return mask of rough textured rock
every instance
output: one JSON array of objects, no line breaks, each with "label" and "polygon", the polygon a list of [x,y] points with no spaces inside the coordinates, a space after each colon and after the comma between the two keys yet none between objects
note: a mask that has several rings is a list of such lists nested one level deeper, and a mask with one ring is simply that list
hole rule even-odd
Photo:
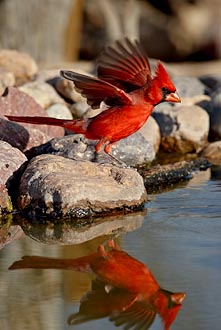
[{"label": "rough textured rock", "polygon": [[220,164],[221,162],[221,141],[216,141],[211,143],[202,151],[201,156],[207,158],[211,163],[216,164]]},{"label": "rough textured rock", "polygon": [[130,210],[139,208],[146,200],[146,192],[144,186],[142,177],[134,170],[127,168],[123,168],[96,164],[91,162],[70,160],[62,157],[51,155],[42,155],[33,159],[29,164],[21,179],[20,189],[18,201],[19,208],[31,216],[43,216],[43,215],[55,217],[61,216],[78,217],[87,217],[93,215],[101,215],[116,210]]},{"label": "rough textured rock", "polygon": [[[108,155],[103,151],[96,155],[94,147],[97,141],[87,140],[83,135],[79,134],[72,134],[61,138],[56,138],[49,141],[43,145],[33,148],[27,151],[26,154],[29,159],[35,156],[42,154],[50,154],[59,155],[68,158],[78,160],[82,160],[93,161],[98,163],[102,163],[119,165],[119,162]],[[125,163],[129,166],[132,166],[146,162],[151,162],[155,157],[155,153],[152,145],[144,139],[140,133],[137,133],[132,136],[119,142],[112,150],[111,154],[121,162]]]},{"label": "rough textured rock", "polygon": [[156,155],[154,149],[153,145],[144,138],[141,133],[137,132],[136,133],[128,137],[117,142],[116,146],[113,146],[111,153],[116,158],[130,166],[134,166],[145,162],[149,163],[153,161],[154,160]]},{"label": "rough textured rock", "polygon": [[72,135],[65,136],[61,138],[55,138],[51,140],[46,143],[36,147],[34,147],[27,151],[25,153],[28,159],[30,159],[36,156],[43,154],[49,154],[61,156],[71,159],[78,160],[85,160],[89,161],[94,160],[95,155],[94,154],[94,142],[86,139],[83,135],[79,134],[70,134]]},{"label": "rough textured rock", "polygon": [[193,152],[198,152],[202,150],[206,146],[208,142],[209,124],[209,116],[205,110],[195,105],[193,106],[184,106],[176,107],[168,105],[164,107],[158,108],[153,115],[157,122],[160,128],[161,132],[161,146],[163,150],[170,152],[178,152],[182,153]]},{"label": "rough textured rock", "polygon": [[139,133],[141,133],[147,141],[149,141],[154,147],[154,148],[156,155],[159,149],[161,138],[160,130],[159,126],[156,121],[152,116],[150,116],[147,121],[144,125],[139,131]]},{"label": "rough textured rock", "polygon": [[63,128],[43,125],[21,124],[6,121],[6,117],[3,115],[7,115],[46,116],[46,112],[42,108],[33,98],[26,94],[13,87],[9,87],[4,94],[0,99],[0,118],[4,118],[0,122],[0,135],[1,139],[8,142],[17,147],[21,150],[27,149],[35,145],[38,145],[45,142],[53,137],[59,136],[63,136],[64,132]]},{"label": "rough textured rock", "polygon": [[64,104],[64,100],[57,94],[55,90],[52,86],[45,82],[41,82],[37,80],[36,81],[30,82],[27,83],[19,87],[20,91],[24,92],[33,98],[37,103],[41,105],[42,108],[46,109],[53,104],[59,103]]},{"label": "rough textured rock", "polygon": [[39,223],[35,221],[31,222],[25,221],[21,224],[21,226],[26,235],[39,242],[49,244],[59,244],[63,245],[72,244],[80,244],[87,241],[104,235],[113,238],[113,234],[114,235],[121,233],[129,232],[135,230],[141,226],[146,213],[146,211],[144,210],[122,215],[108,216],[90,219],[77,219],[73,222],[57,221],[50,222],[45,224],[45,222],[41,223],[41,218]]},{"label": "rough textured rock", "polygon": [[175,185],[181,182],[190,180],[192,177],[194,172],[201,170],[205,170],[211,166],[211,165],[207,160],[202,158],[200,158],[190,161],[181,161],[171,164],[162,165],[158,165],[148,168],[144,166],[141,166],[137,169],[144,179],[144,183],[148,194],[154,193],[158,193],[162,191],[174,188],[174,184]]},{"label": "rough textured rock", "polygon": [[21,53],[15,50],[3,49],[1,50],[0,51],[0,67],[3,68],[9,72],[13,73],[15,77],[16,85],[18,86],[32,79],[36,74],[38,70],[37,64],[36,63],[31,56],[25,53]]}]

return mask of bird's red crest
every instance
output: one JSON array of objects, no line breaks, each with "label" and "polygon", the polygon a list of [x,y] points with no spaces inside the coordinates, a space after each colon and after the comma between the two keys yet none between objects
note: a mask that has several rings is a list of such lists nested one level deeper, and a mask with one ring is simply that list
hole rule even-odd
[{"label": "bird's red crest", "polygon": [[157,81],[158,85],[162,87],[162,86],[168,89],[168,91],[174,92],[176,89],[176,88],[173,83],[171,79],[166,70],[160,61],[158,61],[157,67],[155,71],[155,76],[153,80]]}]

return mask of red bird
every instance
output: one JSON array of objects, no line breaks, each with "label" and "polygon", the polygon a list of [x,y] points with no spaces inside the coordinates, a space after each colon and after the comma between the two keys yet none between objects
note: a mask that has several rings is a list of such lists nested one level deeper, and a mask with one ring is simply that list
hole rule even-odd
[{"label": "red bird", "polygon": [[35,256],[25,256],[20,260],[13,263],[9,269],[39,268],[42,269],[58,269],[73,270],[83,272],[89,272],[93,273],[97,276],[97,280],[93,282],[92,291],[86,294],[86,297],[82,300],[79,312],[72,315],[69,319],[70,324],[82,323],[89,320],[102,317],[109,316],[111,321],[118,325],[126,324],[125,328],[130,329],[136,324],[136,329],[148,329],[153,322],[157,312],[163,320],[164,330],[169,330],[170,326],[175,319],[178,312],[185,297],[185,293],[173,293],[163,289],[159,285],[151,272],[144,264],[130,256],[125,252],[120,250],[110,241],[111,250],[106,251],[103,246],[99,246],[97,252],[87,256],[74,259],[58,259]]},{"label": "red bird", "polygon": [[99,141],[95,147],[97,153],[104,145],[104,151],[109,154],[114,143],[131,135],[142,127],[152,112],[155,106],[162,102],[181,102],[174,85],[162,64],[158,62],[155,75],[152,77],[148,59],[140,43],[136,41],[133,44],[129,39],[125,38],[124,40],[116,42],[114,46],[107,47],[101,55],[97,63],[97,78],[70,71],[61,71],[61,75],[65,78],[70,80],[74,83],[76,90],[87,99],[87,103],[94,109],[99,108],[103,101],[109,108],[96,116],[88,119],[67,120],[44,117],[6,116],[9,120],[20,122],[35,124],[43,124],[61,126],[77,133],[84,134],[86,138]]}]

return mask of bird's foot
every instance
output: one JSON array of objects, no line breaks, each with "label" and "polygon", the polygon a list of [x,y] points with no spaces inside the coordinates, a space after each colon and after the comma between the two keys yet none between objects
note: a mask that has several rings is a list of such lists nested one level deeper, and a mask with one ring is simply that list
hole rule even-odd
[{"label": "bird's foot", "polygon": [[107,154],[114,162],[111,163],[115,166],[118,166],[124,168],[130,168],[130,166],[129,166],[125,163],[112,155],[112,154],[109,153]]},{"label": "bird's foot", "polygon": [[116,244],[113,239],[110,239],[107,243],[107,245],[111,248],[115,250],[120,250],[120,249],[119,245]]},{"label": "bird's foot", "polygon": [[118,245],[115,243],[113,238],[109,239],[102,244],[98,246],[97,250],[102,257],[107,258],[108,256],[108,251],[105,250],[105,246],[107,246],[113,250],[121,250],[119,245]]},{"label": "bird's foot", "polygon": [[95,153],[93,159],[90,161],[97,163],[99,165],[109,165],[116,166],[122,168],[131,168],[127,164],[113,156],[112,154],[106,153],[102,154]]}]

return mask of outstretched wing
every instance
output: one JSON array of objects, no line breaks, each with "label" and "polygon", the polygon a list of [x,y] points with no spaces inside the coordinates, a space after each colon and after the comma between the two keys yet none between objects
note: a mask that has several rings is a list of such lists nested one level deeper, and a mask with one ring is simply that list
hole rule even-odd
[{"label": "outstretched wing", "polygon": [[69,325],[80,324],[92,320],[101,318],[108,317],[112,315],[113,311],[118,311],[119,313],[127,307],[131,305],[136,299],[137,294],[127,291],[119,289],[114,288],[109,291],[106,287],[109,283],[103,282],[96,278],[96,279],[92,281],[92,290],[86,293],[81,300],[79,311],[78,313],[71,314],[68,320]]},{"label": "outstretched wing", "polygon": [[122,328],[127,330],[131,329],[135,330],[149,330],[150,327],[154,321],[156,315],[156,311],[139,301],[137,301],[128,308],[123,311],[119,312],[115,311],[113,313],[110,317],[109,319],[114,323],[116,327],[121,326],[122,326]]},{"label": "outstretched wing", "polygon": [[143,86],[151,79],[151,72],[149,62],[145,51],[141,45],[138,41],[132,43],[127,37],[124,40],[118,41],[112,46],[108,46],[101,55],[97,62],[97,74],[99,78],[116,86],[128,92]]},{"label": "outstretched wing", "polygon": [[116,105],[132,104],[132,100],[130,96],[123,90],[105,81],[103,81],[97,78],[77,73],[72,71],[63,70],[59,72],[63,77],[69,80],[73,81],[76,91],[78,92],[87,99],[87,103],[94,109],[99,108],[101,102],[104,101],[106,104],[111,106]]}]

